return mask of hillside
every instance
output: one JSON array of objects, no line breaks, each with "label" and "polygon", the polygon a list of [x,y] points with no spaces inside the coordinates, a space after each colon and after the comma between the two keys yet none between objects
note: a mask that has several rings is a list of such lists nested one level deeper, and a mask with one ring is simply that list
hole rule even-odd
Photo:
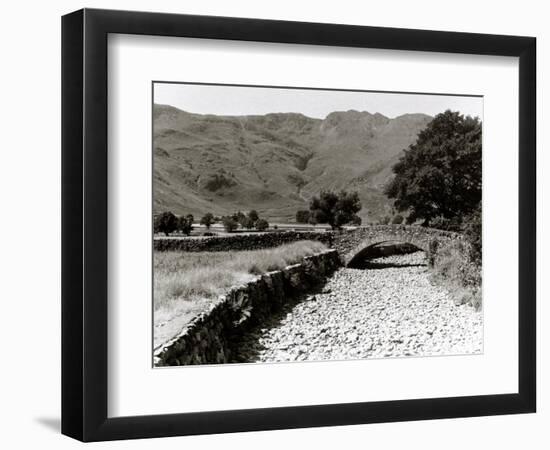
[{"label": "hillside", "polygon": [[192,214],[199,217],[208,211],[220,216],[236,211],[254,209],[272,221],[293,221],[297,209],[307,209],[309,199],[323,189],[350,189],[358,191],[363,205],[360,215],[364,222],[376,221],[390,209],[390,203],[381,191],[391,173],[391,167],[432,118],[423,114],[408,114],[392,119],[376,113],[352,111],[331,113],[324,120],[311,118],[295,113],[277,113],[260,116],[221,116],[192,114],[167,105],[154,105],[154,213],[169,210],[177,214]]}]

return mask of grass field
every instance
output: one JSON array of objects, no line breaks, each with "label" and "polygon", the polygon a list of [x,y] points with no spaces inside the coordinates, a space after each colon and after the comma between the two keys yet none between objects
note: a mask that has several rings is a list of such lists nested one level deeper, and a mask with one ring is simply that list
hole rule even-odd
[{"label": "grass field", "polygon": [[156,325],[169,321],[176,315],[188,320],[206,308],[206,306],[233,286],[251,280],[259,274],[280,269],[300,261],[304,258],[327,249],[322,243],[314,241],[300,241],[271,249],[228,252],[180,252],[176,251],[154,252],[154,305]]},{"label": "grass field", "polygon": [[[316,225],[297,223],[284,223],[274,222],[269,219],[269,229],[265,231],[260,231],[253,229],[244,229],[239,225],[238,229],[232,232],[226,232],[222,224],[217,222],[212,225],[209,229],[205,226],[198,223],[193,223],[193,228],[189,236],[185,235],[178,231],[173,231],[168,237],[163,233],[155,233],[154,238],[182,238],[202,236],[205,233],[210,233],[217,236],[231,236],[243,234],[262,234],[277,231],[330,231],[331,229],[330,225],[326,224],[316,224]],[[343,229],[350,228],[350,226],[344,226]]]}]

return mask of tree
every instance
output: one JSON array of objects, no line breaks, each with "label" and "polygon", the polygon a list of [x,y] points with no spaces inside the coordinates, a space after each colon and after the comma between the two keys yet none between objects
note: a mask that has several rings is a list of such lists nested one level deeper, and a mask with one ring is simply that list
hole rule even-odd
[{"label": "tree", "polygon": [[232,218],[234,217],[228,216],[223,216],[221,220],[223,225],[226,232],[231,232],[237,229],[238,225],[237,221]]},{"label": "tree", "polygon": [[338,194],[328,191],[322,191],[319,197],[313,197],[310,203],[310,215],[313,219],[315,223],[328,223],[334,229],[339,229],[341,226],[351,222],[357,222],[359,218],[357,214],[361,209],[362,206],[357,192],[350,192],[342,191]]},{"label": "tree", "polygon": [[396,214],[393,218],[391,222],[393,224],[402,224],[404,220],[404,217],[400,214]]},{"label": "tree", "polygon": [[241,225],[242,227],[247,229],[251,229],[254,227],[255,223],[250,217],[246,217],[241,220]]},{"label": "tree", "polygon": [[258,219],[258,220],[255,225],[256,229],[260,231],[264,231],[268,229],[269,227],[269,223],[264,219]]},{"label": "tree", "polygon": [[167,236],[178,228],[178,219],[172,212],[168,211],[162,213],[158,215],[154,218],[154,233],[163,233]]},{"label": "tree", "polygon": [[237,211],[239,212],[234,213],[231,217],[235,222],[240,223],[246,216],[241,211]]},{"label": "tree", "polygon": [[200,224],[203,225],[209,230],[211,225],[214,223],[214,217],[212,213],[206,213],[201,219]]},{"label": "tree", "polygon": [[194,222],[194,216],[192,214],[188,214],[185,216],[188,222],[192,225]]},{"label": "tree", "polygon": [[259,218],[258,212],[255,210],[250,210],[248,214],[248,218],[252,221],[253,225]]},{"label": "tree", "polygon": [[192,215],[188,215],[186,216],[180,216],[178,219],[177,225],[177,229],[182,233],[186,235],[190,234],[193,228],[193,217]]},{"label": "tree", "polygon": [[310,219],[310,211],[306,210],[300,210],[296,212],[296,222],[299,223],[308,223]]},{"label": "tree", "polygon": [[431,221],[437,217],[448,219],[461,219],[476,209],[481,199],[481,138],[482,134],[481,123],[478,118],[465,117],[459,113],[448,110],[437,115],[418,136],[416,142],[409,147],[397,163],[393,167],[394,177],[386,187],[385,192],[389,197],[394,199],[394,206],[399,212],[408,211],[407,224],[421,219],[424,225],[429,225]]}]

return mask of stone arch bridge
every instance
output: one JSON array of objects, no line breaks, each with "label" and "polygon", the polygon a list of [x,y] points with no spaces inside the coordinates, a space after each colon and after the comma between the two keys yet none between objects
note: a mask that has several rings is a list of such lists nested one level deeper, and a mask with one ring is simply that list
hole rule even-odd
[{"label": "stone arch bridge", "polygon": [[301,240],[317,240],[338,251],[342,263],[347,266],[356,258],[362,258],[369,249],[379,244],[388,243],[405,243],[410,244],[426,252],[429,256],[433,256],[431,249],[431,243],[436,242],[438,251],[455,242],[463,241],[462,234],[424,227],[407,225],[372,225],[360,227],[348,227],[339,231],[290,231],[266,233],[255,233],[237,234],[229,236],[199,237],[187,237],[183,238],[173,237],[163,238],[155,237],[154,242],[154,249],[158,251],[177,250],[186,252],[252,250],[275,247]]},{"label": "stone arch bridge", "polygon": [[411,244],[430,255],[436,245],[437,251],[450,245],[455,242],[463,241],[463,236],[458,233],[450,232],[426,227],[405,225],[375,225],[366,227],[349,228],[333,234],[331,246],[338,250],[343,263],[347,266],[353,261],[365,254],[369,249],[379,244],[391,242],[397,242]]}]

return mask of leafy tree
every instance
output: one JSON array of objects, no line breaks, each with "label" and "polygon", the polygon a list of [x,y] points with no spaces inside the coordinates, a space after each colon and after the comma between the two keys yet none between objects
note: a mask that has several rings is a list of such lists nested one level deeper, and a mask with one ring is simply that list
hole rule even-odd
[{"label": "leafy tree", "polygon": [[408,148],[393,169],[395,176],[385,189],[386,194],[394,199],[394,205],[398,211],[408,211],[407,223],[412,223],[421,219],[424,225],[429,225],[432,220],[439,216],[445,219],[460,219],[475,210],[481,199],[481,140],[482,132],[481,123],[478,118],[465,117],[459,113],[448,110],[437,115],[418,136],[417,141]]},{"label": "leafy tree", "polygon": [[211,226],[214,222],[214,217],[212,213],[206,213],[201,219],[200,224],[206,226],[207,229],[209,230]]},{"label": "leafy tree", "polygon": [[391,222],[393,224],[402,224],[404,220],[404,217],[400,214],[396,214],[393,218]]},{"label": "leafy tree", "polygon": [[234,221],[240,224],[242,220],[246,217],[241,211],[237,211],[239,212],[234,213],[231,217]]},{"label": "leafy tree", "polygon": [[316,223],[328,223],[334,229],[339,229],[341,226],[351,222],[357,222],[359,218],[357,214],[361,209],[362,206],[357,192],[350,192],[342,191],[338,194],[328,191],[322,191],[318,197],[313,197],[310,203],[310,214]]},{"label": "leafy tree", "polygon": [[154,233],[163,233],[167,236],[178,228],[178,219],[172,212],[168,211],[162,213],[158,215],[154,218]]},{"label": "leafy tree", "polygon": [[255,225],[257,230],[262,231],[268,230],[269,224],[266,219],[259,219],[256,223]]},{"label": "leafy tree", "polygon": [[241,220],[241,225],[242,227],[247,229],[251,229],[254,227],[255,223],[250,217],[246,217]]},{"label": "leafy tree", "polygon": [[296,212],[296,222],[299,223],[308,223],[310,219],[310,211],[306,210],[300,210]]},{"label": "leafy tree", "polygon": [[255,210],[250,210],[248,214],[248,218],[252,221],[253,225],[259,218],[258,212]]},{"label": "leafy tree", "polygon": [[230,216],[223,216],[221,220],[223,225],[226,232],[231,232],[237,229],[239,223]]},{"label": "leafy tree", "polygon": [[178,219],[177,225],[177,229],[182,233],[186,235],[190,234],[193,228],[193,217],[192,215],[188,215],[186,216],[180,216]]}]

